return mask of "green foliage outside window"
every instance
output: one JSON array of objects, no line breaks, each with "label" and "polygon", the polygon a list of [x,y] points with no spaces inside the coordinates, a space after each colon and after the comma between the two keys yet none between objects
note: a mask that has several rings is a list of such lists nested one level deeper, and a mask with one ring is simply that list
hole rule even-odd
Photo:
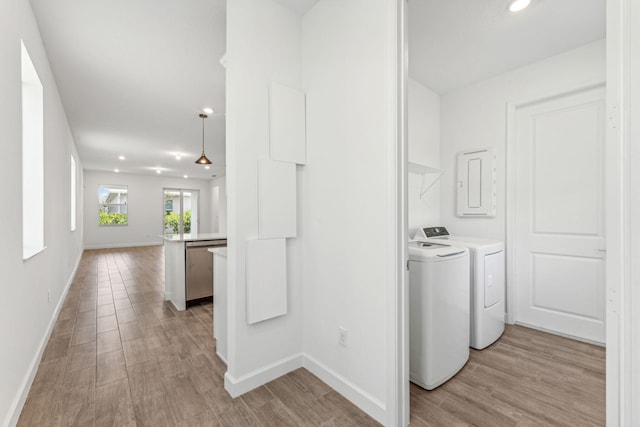
[{"label": "green foliage outside window", "polygon": [[[179,234],[179,222],[180,224],[179,214],[174,212],[170,212],[165,214],[164,221],[165,230],[172,230],[173,234]],[[184,233],[191,233],[191,211],[189,210],[184,213]]]},{"label": "green foliage outside window", "polygon": [[191,231],[191,211],[189,210],[190,211],[186,211],[184,217],[184,232],[186,233],[190,233]]},{"label": "green foliage outside window", "polygon": [[109,213],[100,211],[99,216],[99,221],[100,225],[127,225],[127,213]]}]

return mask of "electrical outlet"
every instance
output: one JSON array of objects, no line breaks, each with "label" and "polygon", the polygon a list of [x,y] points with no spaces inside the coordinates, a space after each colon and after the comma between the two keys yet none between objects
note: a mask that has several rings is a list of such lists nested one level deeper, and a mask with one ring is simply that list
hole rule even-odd
[{"label": "electrical outlet", "polygon": [[347,347],[347,331],[344,327],[340,327],[338,328],[339,334],[339,345],[344,346],[342,347]]}]

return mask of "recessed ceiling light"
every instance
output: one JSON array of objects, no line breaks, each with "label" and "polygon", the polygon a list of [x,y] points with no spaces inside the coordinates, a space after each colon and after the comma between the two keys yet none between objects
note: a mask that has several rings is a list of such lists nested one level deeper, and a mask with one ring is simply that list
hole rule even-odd
[{"label": "recessed ceiling light", "polygon": [[212,114],[214,113],[214,109],[210,108],[211,107],[207,107],[203,109],[203,112],[206,114]]},{"label": "recessed ceiling light", "polygon": [[208,170],[210,169],[210,166],[205,166],[205,169]]},{"label": "recessed ceiling light", "polygon": [[175,156],[176,160],[179,160],[177,161],[181,160],[181,155],[177,155]]},{"label": "recessed ceiling light", "polygon": [[115,174],[116,173],[119,173],[119,169],[114,169]]},{"label": "recessed ceiling light", "polygon": [[187,179],[188,177],[188,175],[184,175],[184,178]]},{"label": "recessed ceiling light", "polygon": [[161,174],[161,170],[159,169],[157,169],[156,172],[157,174]]},{"label": "recessed ceiling light", "polygon": [[531,0],[512,0],[509,6],[509,11],[513,12],[517,12],[522,10],[529,6]]},{"label": "recessed ceiling light", "polygon": [[120,160],[124,160],[127,158],[123,155],[119,155],[118,158]]}]

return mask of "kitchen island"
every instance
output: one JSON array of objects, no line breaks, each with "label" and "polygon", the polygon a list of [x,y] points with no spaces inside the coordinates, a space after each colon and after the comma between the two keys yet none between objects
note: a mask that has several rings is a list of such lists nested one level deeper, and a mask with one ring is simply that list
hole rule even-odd
[{"label": "kitchen island", "polygon": [[214,276],[214,287],[213,291],[215,295],[213,303],[213,334],[216,341],[216,354],[227,364],[227,247],[221,248],[211,248],[207,250],[213,254]]},{"label": "kitchen island", "polygon": [[[178,311],[184,311],[187,307],[189,302],[210,298],[213,293],[213,267],[211,255],[207,250],[213,247],[226,247],[226,235],[222,233],[199,233],[197,234],[172,234],[160,236],[164,239],[165,273],[165,286],[164,299],[171,302]],[[206,258],[201,255],[206,253]]]}]

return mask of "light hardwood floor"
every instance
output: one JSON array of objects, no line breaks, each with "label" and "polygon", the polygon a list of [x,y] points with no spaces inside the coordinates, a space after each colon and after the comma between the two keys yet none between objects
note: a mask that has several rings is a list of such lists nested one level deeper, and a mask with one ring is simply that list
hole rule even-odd
[{"label": "light hardwood floor", "polygon": [[507,326],[505,333],[495,344],[481,351],[471,349],[470,361],[454,378],[433,391],[429,392],[411,384],[411,426],[424,426],[605,426],[605,352],[604,348],[560,337],[520,326]]},{"label": "light hardwood floor", "polygon": [[306,370],[299,369],[236,399],[231,399],[223,387],[224,364],[215,354],[215,342],[212,335],[212,304],[198,306],[179,313],[163,301],[164,279],[162,246],[111,250],[94,250],[85,252],[43,357],[19,421],[18,426],[150,426],[154,427],[169,426],[371,426],[380,425]]},{"label": "light hardwood floor", "polygon": [[[111,250],[86,250],[47,347],[18,424],[24,426],[376,426],[376,422],[307,371],[299,369],[236,399],[231,399],[223,388],[224,363],[215,356],[215,342],[212,337],[212,304],[206,304],[178,313],[163,301],[163,265],[162,246]],[[480,426],[559,425],[604,425],[604,349],[520,327],[509,327],[498,343],[480,352],[472,350],[470,361],[456,377],[431,393],[411,385],[411,426],[476,425]]]}]

